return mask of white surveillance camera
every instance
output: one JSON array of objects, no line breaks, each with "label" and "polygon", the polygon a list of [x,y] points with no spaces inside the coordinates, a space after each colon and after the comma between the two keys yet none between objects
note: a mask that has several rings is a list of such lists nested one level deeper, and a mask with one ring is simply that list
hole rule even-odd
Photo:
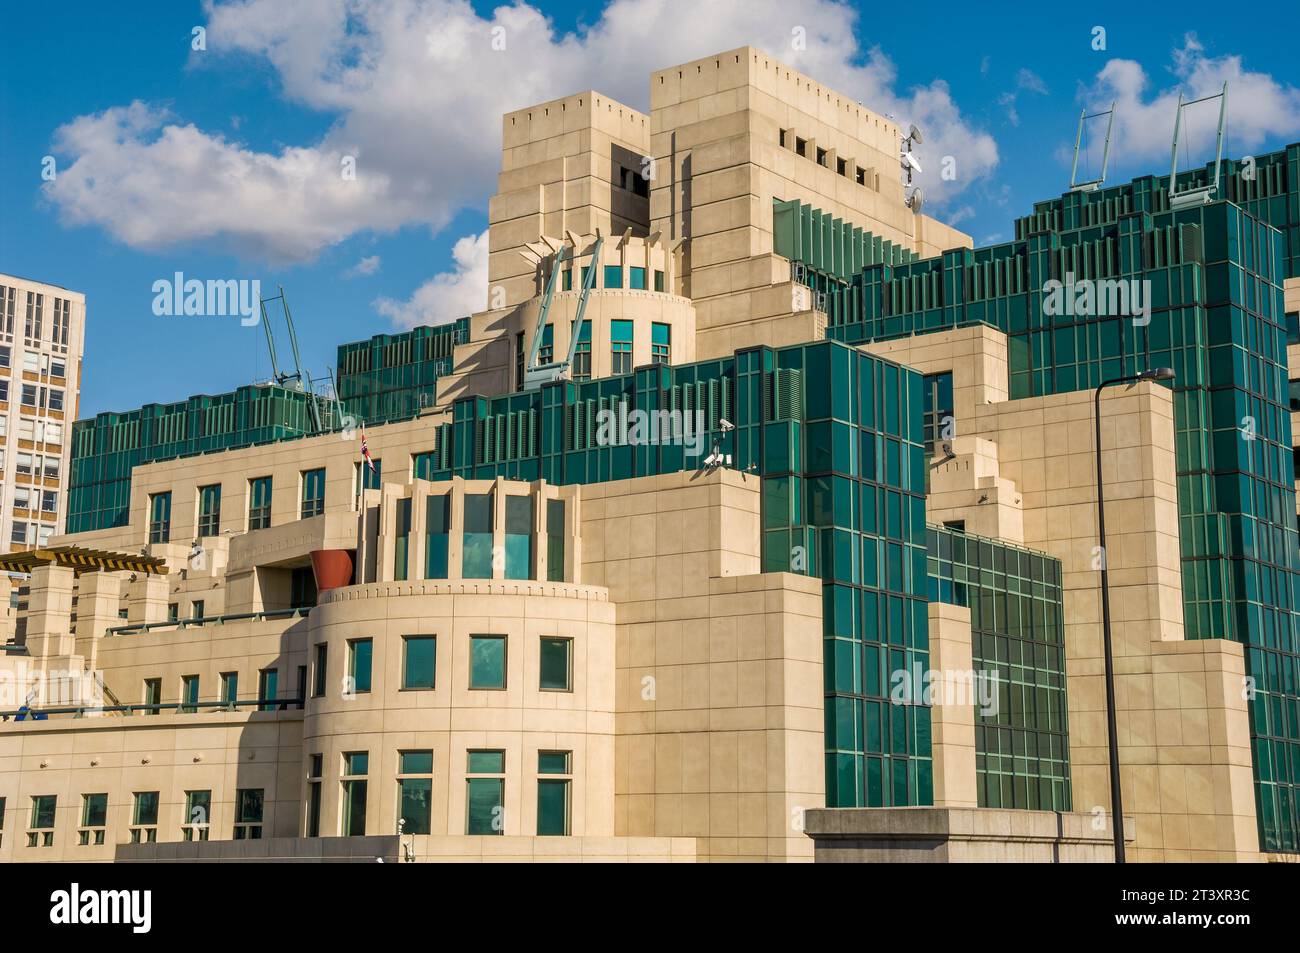
[{"label": "white surveillance camera", "polygon": [[735,429],[735,425],[726,419],[722,417],[719,421],[720,427],[723,432],[729,432]]}]

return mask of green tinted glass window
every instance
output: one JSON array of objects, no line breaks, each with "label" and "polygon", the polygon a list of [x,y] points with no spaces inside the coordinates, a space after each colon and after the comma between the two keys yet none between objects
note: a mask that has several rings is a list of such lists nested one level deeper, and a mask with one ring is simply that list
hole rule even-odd
[{"label": "green tinted glass window", "polygon": [[505,636],[471,635],[470,674],[470,689],[504,689],[506,685],[506,661],[507,641]]},{"label": "green tinted glass window", "polygon": [[404,656],[402,689],[433,689],[435,685],[436,636],[408,636],[403,639]]},{"label": "green tinted glass window", "polygon": [[550,691],[572,691],[572,640],[567,638],[543,637],[540,641],[540,689]]}]

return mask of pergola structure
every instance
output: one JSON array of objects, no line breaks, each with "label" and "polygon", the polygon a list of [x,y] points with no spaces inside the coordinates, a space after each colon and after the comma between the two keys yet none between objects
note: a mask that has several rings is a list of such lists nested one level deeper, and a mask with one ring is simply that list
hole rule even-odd
[{"label": "pergola structure", "polygon": [[169,571],[163,558],[141,554],[133,554],[89,548],[73,545],[42,547],[27,551],[0,554],[0,571],[28,574],[36,567],[50,565],[72,568],[78,576],[83,572],[104,571],[130,571],[140,573],[164,575]]}]

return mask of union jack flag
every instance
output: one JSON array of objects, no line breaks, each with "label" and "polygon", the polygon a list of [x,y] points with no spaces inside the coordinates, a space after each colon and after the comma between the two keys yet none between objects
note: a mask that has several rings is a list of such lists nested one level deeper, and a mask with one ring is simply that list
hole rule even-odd
[{"label": "union jack flag", "polygon": [[376,467],[368,448],[364,432],[361,433],[361,453],[371,472],[376,472]]}]

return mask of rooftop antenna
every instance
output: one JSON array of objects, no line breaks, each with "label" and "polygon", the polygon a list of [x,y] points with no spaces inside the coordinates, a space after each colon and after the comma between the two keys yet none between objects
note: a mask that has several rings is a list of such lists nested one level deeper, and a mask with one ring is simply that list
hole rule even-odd
[{"label": "rooftop antenna", "polygon": [[[1112,101],[1110,108],[1090,115],[1083,108],[1079,118],[1069,190],[1073,192],[1088,192],[1098,190],[1106,179],[1115,108],[1115,102]],[[1099,177],[1085,182],[1077,182],[1080,146],[1085,133],[1086,122],[1103,116],[1109,116]]]},{"label": "rooftop antenna", "polygon": [[[319,433],[323,430],[319,404],[313,391],[311,378],[303,373],[295,328],[283,286],[277,286],[279,294],[260,300],[262,322],[266,336],[271,363],[272,376],[278,385],[305,392],[307,396],[307,406],[312,433]],[[292,372],[279,370],[273,331],[268,317],[267,304],[280,300],[284,314],[292,353],[294,368]]]},{"label": "rooftop antenna", "polygon": [[[1218,199],[1228,84],[1226,80],[1220,93],[1185,102],[1180,91],[1174,126],[1169,193],[1170,209],[1175,210],[1207,204]],[[1215,99],[1220,99],[1220,105],[1213,179],[1208,185],[1190,187],[1180,192],[1177,188],[1179,138],[1183,109],[1188,106]]]},{"label": "rooftop antenna", "polygon": [[556,252],[553,266],[545,290],[525,369],[524,386],[525,390],[534,390],[549,382],[565,377],[575,358],[578,341],[585,319],[585,313],[590,293],[594,287],[604,238],[598,230],[590,253],[592,262],[583,281],[572,329],[568,354],[565,360],[539,364],[541,344],[560,271],[566,261],[571,262],[586,255],[579,250],[577,236],[570,236],[574,244],[572,255],[566,255],[567,248],[563,246]]},{"label": "rooftop antenna", "polygon": [[900,151],[900,162],[902,169],[906,174],[906,184],[911,185],[914,172],[919,174],[923,171],[921,165],[913,152],[913,144],[923,144],[924,140],[922,131],[913,123],[909,128],[909,134],[899,143],[906,148]]}]

